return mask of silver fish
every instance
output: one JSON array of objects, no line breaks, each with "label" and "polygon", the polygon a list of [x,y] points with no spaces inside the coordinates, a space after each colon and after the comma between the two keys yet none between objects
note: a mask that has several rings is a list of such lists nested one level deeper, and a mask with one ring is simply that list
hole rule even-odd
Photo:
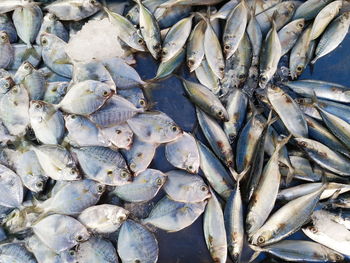
[{"label": "silver fish", "polygon": [[14,50],[11,44],[10,45],[9,35],[4,31],[0,31],[0,67],[3,68],[7,68],[13,63],[14,57]]},{"label": "silver fish", "polygon": [[154,198],[167,180],[167,176],[161,172],[157,170],[153,169],[147,169],[144,171],[139,173],[134,179],[132,183],[120,186],[116,186],[116,187],[111,193],[128,202],[146,202]]},{"label": "silver fish", "polygon": [[196,203],[185,203],[173,201],[165,196],[164,198],[160,200],[152,210],[150,214],[147,218],[142,220],[142,223],[146,224],[150,224],[169,232],[174,232],[179,231],[187,227],[193,223],[204,211],[207,201],[204,201]]},{"label": "silver fish", "polygon": [[99,11],[101,7],[101,5],[98,1],[94,0],[78,0],[80,1],[72,0],[66,0],[62,1],[58,0],[50,4],[45,7],[45,10],[57,16],[61,20],[68,20],[79,21],[92,15]]},{"label": "silver fish", "polygon": [[142,262],[156,263],[158,259],[158,255],[159,251],[158,244],[157,240],[153,234],[143,226],[131,220],[127,220],[122,226],[120,230],[118,239],[117,248],[118,254],[123,262],[133,262],[137,261]]},{"label": "silver fish", "polygon": [[20,177],[15,173],[4,165],[0,165],[0,174],[2,181],[1,179],[0,188],[2,193],[0,200],[0,205],[3,206],[12,208],[19,207],[21,206],[23,199],[23,186]]}]

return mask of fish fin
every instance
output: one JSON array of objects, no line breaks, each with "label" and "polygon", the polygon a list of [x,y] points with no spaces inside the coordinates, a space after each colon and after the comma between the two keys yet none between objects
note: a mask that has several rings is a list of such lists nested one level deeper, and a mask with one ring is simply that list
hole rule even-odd
[{"label": "fish fin", "polygon": [[250,170],[251,166],[250,165],[246,167],[242,172],[238,174],[232,167],[229,167],[230,172],[234,179],[236,180],[237,184],[239,184],[239,183],[245,176]]},{"label": "fish fin", "polygon": [[66,57],[67,58],[58,59],[53,62],[56,64],[72,64],[72,63],[70,59]]},{"label": "fish fin", "polygon": [[277,143],[276,148],[275,146],[275,151],[280,151],[282,148],[283,147],[288,143],[292,136],[292,134],[289,134],[289,135],[278,142]]},{"label": "fish fin", "polygon": [[42,59],[41,58],[41,57],[35,49],[35,48],[31,46],[32,47],[27,48],[25,52],[24,51],[23,55],[21,59],[21,62],[27,61],[30,57],[33,57],[37,59],[38,60]]}]

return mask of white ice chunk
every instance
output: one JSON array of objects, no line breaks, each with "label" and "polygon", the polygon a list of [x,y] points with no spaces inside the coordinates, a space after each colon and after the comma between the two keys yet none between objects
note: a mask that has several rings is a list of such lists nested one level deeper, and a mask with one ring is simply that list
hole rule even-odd
[{"label": "white ice chunk", "polygon": [[124,59],[129,64],[135,63],[130,51],[123,49],[119,41],[118,36],[118,32],[115,27],[111,24],[107,18],[98,21],[96,20],[91,20],[83,26],[81,30],[71,37],[66,47],[66,52],[70,57],[74,61],[89,61],[93,59],[101,60],[113,57],[119,57]]}]

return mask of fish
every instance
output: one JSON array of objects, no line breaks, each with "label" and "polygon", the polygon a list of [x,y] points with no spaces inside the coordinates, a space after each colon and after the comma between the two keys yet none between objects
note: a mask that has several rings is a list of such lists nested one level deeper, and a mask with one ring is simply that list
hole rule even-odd
[{"label": "fish", "polygon": [[122,152],[128,164],[130,170],[137,175],[138,174],[146,170],[150,164],[153,159],[155,155],[156,150],[159,144],[158,143],[154,143],[143,141],[137,136],[135,136],[135,137],[132,144],[130,149],[124,150],[123,148]]},{"label": "fish", "polygon": [[278,32],[278,36],[280,40],[282,50],[281,55],[282,56],[288,53],[292,48],[295,44],[303,29],[304,29],[305,21],[302,17],[301,19],[298,19],[294,20],[286,25],[280,30]]},{"label": "fish", "polygon": [[211,197],[208,201],[207,206],[204,213],[203,223],[203,227],[206,244],[213,260],[219,263],[225,263],[227,258],[227,245],[226,232],[224,222],[224,217],[222,209],[220,203],[212,190],[211,191]]},{"label": "fish", "polygon": [[182,79],[183,86],[186,93],[189,99],[197,106],[206,113],[215,119],[219,120],[228,121],[228,114],[225,108],[220,101],[209,89],[202,85],[197,83]]},{"label": "fish", "polygon": [[0,187],[1,191],[3,194],[1,198],[0,199],[0,205],[3,206],[7,207],[12,208],[20,207],[22,205],[24,192],[22,182],[19,176],[13,171],[7,167],[3,165],[0,164],[0,174],[2,181],[1,179]]},{"label": "fish", "polygon": [[209,89],[213,93],[217,96],[221,93],[222,88],[222,84],[219,79],[212,70],[208,64],[207,60],[204,57],[200,64],[195,70],[195,74],[198,80],[201,84]]},{"label": "fish", "polygon": [[246,95],[241,90],[237,89],[233,89],[231,93],[229,95],[227,99],[227,101],[226,108],[229,116],[229,120],[225,122],[224,123],[224,131],[232,144],[238,135],[241,129],[246,116],[246,114],[248,103],[248,99]]},{"label": "fish", "polygon": [[263,89],[271,79],[277,70],[277,66],[281,56],[282,50],[281,44],[277,32],[277,28],[274,20],[272,23],[272,27],[266,37],[264,41],[261,49],[261,53],[259,61],[260,61],[260,67],[259,86]]},{"label": "fish", "polygon": [[158,258],[159,249],[157,240],[153,234],[147,228],[140,224],[134,221],[129,219],[123,223],[120,230],[118,239],[117,248],[118,254],[123,262],[134,262],[138,260],[141,262],[146,262],[153,263],[157,262]]},{"label": "fish", "polygon": [[[99,127],[106,128],[113,126],[122,124],[131,119],[139,113],[143,113],[145,109],[141,108],[136,108],[134,104],[133,104],[127,100],[120,96],[116,95],[108,96],[104,99],[105,104],[103,106],[93,110],[92,113],[88,116],[90,120],[94,123]],[[108,88],[104,84],[102,87]],[[115,93],[111,89],[111,94]]]},{"label": "fish", "polygon": [[270,217],[264,225],[256,232],[250,237],[250,240],[253,245],[264,246],[270,245],[279,241],[286,237],[295,232],[303,225],[308,221],[319,200],[320,196],[325,188],[325,184],[317,190],[307,195],[300,197],[289,202],[274,213]]},{"label": "fish", "polygon": [[303,138],[295,138],[297,145],[301,147],[307,154],[312,160],[322,167],[330,171],[343,176],[349,176],[350,174],[348,168],[348,163],[346,157],[343,157],[342,155],[335,152],[328,147],[317,141],[309,139]]},{"label": "fish", "polygon": [[322,1],[314,0],[308,0],[301,4],[296,10],[294,14],[293,19],[294,20],[301,18],[303,18],[306,20],[310,20],[316,17],[321,10],[333,0],[320,0]]},{"label": "fish", "polygon": [[296,137],[303,137],[308,138],[308,127],[303,113],[298,106],[291,97],[280,88],[273,85],[267,89],[267,96],[274,109],[277,113],[279,117],[282,121],[291,134]]},{"label": "fish", "polygon": [[100,146],[84,146],[86,147],[74,148],[73,147],[72,151],[76,156],[81,167],[85,175],[85,177],[96,181],[100,183],[113,186],[126,184],[130,182],[132,178],[125,161],[122,155],[118,151],[114,151],[108,148]]},{"label": "fish", "polygon": [[108,143],[106,143],[103,135],[101,130],[97,128],[95,124],[93,123],[87,118],[80,115],[70,114],[64,116],[65,127],[68,131],[67,137],[71,144],[78,146],[108,146]]},{"label": "fish", "polygon": [[185,58],[185,49],[183,48],[181,48],[172,58],[165,62],[161,62],[158,67],[156,75],[153,79],[149,80],[150,81],[155,81],[159,80],[164,79],[171,76],[174,71],[181,65]]},{"label": "fish", "polygon": [[29,47],[31,47],[31,45],[35,40],[39,32],[42,22],[43,18],[43,14],[41,9],[38,5],[34,4],[28,4],[22,6],[15,9],[12,15],[12,19],[17,33],[19,38]]},{"label": "fish", "polygon": [[167,143],[165,147],[165,156],[167,159],[174,167],[185,170],[190,173],[194,174],[198,173],[200,162],[199,153],[196,141],[192,135],[188,133],[184,132],[182,136],[176,140],[172,142]]},{"label": "fish", "polygon": [[46,102],[53,104],[59,104],[59,103],[63,98],[65,95],[66,94],[69,83],[67,82],[48,82],[50,83],[46,83],[46,88],[43,99]]},{"label": "fish", "polygon": [[48,216],[35,223],[32,227],[34,233],[44,244],[57,253],[61,252],[89,239],[90,235],[86,228],[77,220],[69,216],[56,214]]},{"label": "fish", "polygon": [[126,222],[129,212],[125,209],[118,206],[107,204],[103,204],[101,205],[91,206],[87,208],[81,212],[77,219],[90,231],[97,234],[106,234],[114,232],[118,230],[125,220]]},{"label": "fish", "polygon": [[192,72],[197,69],[200,65],[204,57],[204,44],[203,46],[204,39],[204,35],[206,27],[206,24],[204,20],[200,20],[196,25],[192,31],[189,37],[187,46],[186,51],[186,57],[187,65],[190,71],[191,72]]},{"label": "fish", "polygon": [[64,77],[71,78],[73,69],[71,60],[67,54],[65,48],[67,44],[65,41],[54,35],[49,33],[42,33],[40,37],[40,43],[42,47],[42,58],[45,63],[51,70],[60,75]]},{"label": "fish", "polygon": [[167,62],[177,54],[186,42],[191,32],[192,23],[193,15],[190,16],[182,19],[172,26],[166,35],[164,41],[163,39],[163,44],[161,54],[161,61],[163,62]]},{"label": "fish", "polygon": [[51,3],[43,9],[53,14],[59,18],[59,20],[68,21],[66,20],[79,21],[90,16],[94,14],[100,10],[102,6],[98,1],[94,0],[84,0],[80,1],[70,0],[66,0],[62,1],[58,0]]},{"label": "fish", "polygon": [[41,142],[45,144],[60,144],[63,138],[65,131],[65,123],[62,112],[56,110],[54,106],[50,104],[43,101],[32,100],[30,103],[29,112],[30,124],[34,132],[37,139]]},{"label": "fish", "polygon": [[10,243],[4,243],[0,245],[1,252],[0,259],[2,261],[7,261],[22,262],[35,263],[37,262],[35,258],[26,248],[23,242],[12,242]]},{"label": "fish", "polygon": [[223,47],[226,59],[227,60],[234,54],[237,49],[239,44],[243,37],[245,32],[248,20],[248,9],[245,2],[246,1],[242,1],[232,10],[227,18],[223,35]]},{"label": "fish", "polygon": [[55,180],[77,180],[81,178],[80,174],[72,157],[69,151],[62,146],[58,145],[42,145],[38,146],[32,146],[30,147],[35,153],[44,172],[50,177]]},{"label": "fish", "polygon": [[92,80],[87,80],[74,85],[70,88],[64,97],[61,101],[56,107],[67,113],[82,115],[88,115],[93,113],[103,106],[110,97],[114,94],[114,90],[110,88],[110,86],[104,83],[98,81]]},{"label": "fish", "polygon": [[204,211],[207,201],[205,201],[194,203],[189,203],[177,202],[172,200],[166,197],[157,202],[156,206],[152,210],[148,217],[140,221],[144,224],[150,224],[169,232],[174,232],[179,231],[187,227],[193,223]]},{"label": "fish", "polygon": [[137,174],[132,183],[115,187],[115,189],[110,194],[115,195],[124,200],[128,202],[145,202],[149,201],[155,197],[159,191],[163,186],[167,180],[167,175],[157,170],[153,169],[147,169]]},{"label": "fish", "polygon": [[49,13],[47,13],[43,18],[41,26],[37,34],[36,41],[35,39],[36,44],[40,45],[40,37],[43,32],[45,32],[56,35],[57,36],[63,40],[63,41],[68,42],[69,38],[69,36],[68,32],[64,26],[56,16],[56,15]]},{"label": "fish", "polygon": [[15,135],[16,136],[20,135],[24,135],[29,124],[29,96],[27,91],[23,85],[15,85],[4,95],[0,98],[0,117],[5,127],[7,128],[11,135]]},{"label": "fish", "polygon": [[342,1],[338,0],[330,3],[320,10],[320,11],[315,18],[314,22],[313,23],[310,35],[310,40],[314,40],[318,38],[324,31],[329,24],[338,14],[342,5]]},{"label": "fish", "polygon": [[13,80],[14,80],[16,84],[23,84],[27,90],[30,98],[30,100],[42,100],[44,96],[46,85],[46,80],[43,74],[39,71],[35,69],[33,65],[29,62],[25,61],[17,70]]},{"label": "fish", "polygon": [[16,30],[12,21],[9,17],[8,14],[0,14],[0,31],[3,31],[7,33],[8,34],[10,43],[16,43],[18,38]]},{"label": "fish", "polygon": [[350,23],[350,12],[347,12],[342,14],[331,22],[324,32],[316,48],[315,52],[315,56],[311,62],[311,64],[313,64],[320,58],[326,55],[335,49],[344,39],[348,31],[348,30]]},{"label": "fish", "polygon": [[166,183],[164,185],[164,190],[167,195],[170,199],[178,202],[189,203],[194,203],[201,202],[207,199],[211,196],[208,186],[206,185],[201,177],[197,175],[193,175],[181,170],[173,170],[166,173],[167,177]]},{"label": "fish", "polygon": [[10,43],[9,36],[5,31],[0,31],[0,67],[3,68],[7,68],[13,63],[14,57],[14,51],[13,47]]},{"label": "fish", "polygon": [[234,184],[232,176],[228,174],[228,173],[223,165],[209,148],[199,141],[197,141],[198,148],[200,155],[200,169],[202,170],[205,177],[208,181],[210,185],[215,191],[221,197],[225,200],[227,200],[231,194],[234,188]]},{"label": "fish", "polygon": [[302,240],[284,240],[275,244],[267,246],[261,249],[263,251],[288,261],[296,261],[301,260],[311,262],[341,262],[345,257],[335,251],[315,242],[308,241]]},{"label": "fish", "polygon": [[104,11],[107,13],[109,20],[117,29],[119,33],[118,37],[120,38],[131,47],[139,51],[145,51],[145,41],[139,33],[131,22],[126,18],[104,7]]},{"label": "fish", "polygon": [[131,146],[133,143],[133,133],[129,126],[125,123],[122,124],[109,127],[105,128],[101,128],[97,131],[99,131],[98,136],[99,140],[101,141],[103,145],[106,145],[112,148],[114,147],[118,149],[124,149],[129,150]]},{"label": "fish", "polygon": [[171,142],[171,141],[175,140],[183,134],[182,129],[168,116],[164,113],[156,111],[147,111],[149,112],[144,112],[137,115],[132,118],[127,120],[127,122],[133,132],[137,135],[140,140],[145,141],[149,143],[155,143],[155,144]]},{"label": "fish", "polygon": [[348,238],[349,234],[349,230],[343,225],[333,221],[331,217],[330,218],[330,213],[322,210],[314,212],[311,217],[312,219],[312,225],[301,229],[307,237],[340,253],[349,256],[348,244],[349,242]]},{"label": "fish", "polygon": [[141,31],[141,33],[144,39],[146,45],[153,58],[157,60],[159,58],[162,46],[161,45],[161,39],[159,26],[155,18],[151,12],[142,4],[140,0],[136,0],[139,8],[139,24]]},{"label": "fish", "polygon": [[232,167],[234,162],[234,158],[232,148],[228,139],[225,133],[216,120],[209,116],[198,108],[196,108],[197,116],[198,121],[201,128],[210,145],[215,153],[224,163],[228,167]]}]

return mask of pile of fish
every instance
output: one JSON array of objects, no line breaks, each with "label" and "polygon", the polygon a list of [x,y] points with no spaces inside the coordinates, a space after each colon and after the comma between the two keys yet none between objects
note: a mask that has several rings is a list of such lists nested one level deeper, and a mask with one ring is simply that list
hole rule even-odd
[{"label": "pile of fish", "polygon": [[[350,14],[347,2],[339,0],[282,1],[278,0],[149,0],[133,2],[124,10],[125,4],[101,3],[96,0],[65,0],[34,2],[30,0],[0,0],[0,153],[0,262],[78,263],[117,262],[149,263],[158,261],[157,228],[170,232],[183,230],[203,215],[203,234],[213,262],[247,262],[255,260],[262,253],[282,261],[329,262],[350,262],[350,89],[342,85],[314,80],[296,80],[309,64],[313,64],[339,46],[347,34],[350,23]],[[162,88],[162,80],[172,76],[181,81],[186,97],[195,105],[197,121],[191,130],[185,131],[165,113],[154,110],[149,94],[154,87]],[[109,23],[118,36],[109,36],[123,49],[126,56],[80,60],[70,57],[74,37],[91,22],[96,23]],[[148,80],[142,79],[130,63],[135,52],[149,52],[159,63],[156,76]],[[165,146],[165,157],[173,167],[169,172],[151,169],[157,148]],[[285,239],[300,230],[310,239],[306,240]],[[72,51],[89,54],[89,50],[80,50],[78,45]],[[98,39],[102,51],[104,39]]]}]

